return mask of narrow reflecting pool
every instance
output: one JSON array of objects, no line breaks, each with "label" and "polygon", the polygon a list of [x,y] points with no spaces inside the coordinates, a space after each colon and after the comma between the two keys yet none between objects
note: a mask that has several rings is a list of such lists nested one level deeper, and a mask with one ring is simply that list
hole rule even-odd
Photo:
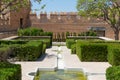
[{"label": "narrow reflecting pool", "polygon": [[36,74],[38,75],[36,75],[34,80],[87,80],[87,79],[82,72],[76,71],[69,71],[60,70],[56,71],[53,71],[55,72],[51,71],[47,72],[49,71],[41,71],[38,73]]}]

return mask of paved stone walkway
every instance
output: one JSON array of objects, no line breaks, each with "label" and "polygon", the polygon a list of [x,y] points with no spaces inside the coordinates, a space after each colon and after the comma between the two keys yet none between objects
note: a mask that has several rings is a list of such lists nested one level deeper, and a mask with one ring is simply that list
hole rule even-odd
[{"label": "paved stone walkway", "polygon": [[63,59],[64,57],[65,69],[68,70],[72,70],[70,69],[75,70],[79,70],[84,71],[84,74],[85,72],[88,76],[88,80],[106,80],[105,73],[106,73],[106,69],[110,66],[108,62],[81,62],[77,56],[78,55],[72,54],[71,56],[70,52],[71,54],[71,50],[69,48],[68,50],[66,46],[62,46],[61,49],[62,47],[62,55],[64,56]]},{"label": "paved stone walkway", "polygon": [[42,56],[43,57],[37,60],[39,61],[33,62],[15,62],[15,64],[21,64],[22,68],[22,80],[33,80],[34,76],[27,75],[31,72],[36,72],[39,67],[40,70],[44,70],[53,71],[56,69],[57,65],[57,56],[56,58],[57,54],[54,50],[55,50],[58,48],[53,46],[52,48],[46,50],[46,55]]},{"label": "paved stone walkway", "polygon": [[[64,62],[65,70],[80,70],[84,72],[86,75],[87,73],[88,79],[89,80],[106,80],[105,77],[106,67],[107,69],[110,65],[106,62],[82,62],[78,59],[77,55],[72,54],[74,55],[69,54],[71,53],[70,49],[69,49],[65,46],[61,46],[62,53],[61,51],[61,53],[63,57]],[[57,51],[55,51],[59,49],[58,48],[57,46],[53,46],[52,48],[46,50],[46,55],[39,59],[38,60],[37,62],[16,62],[16,64],[21,64],[22,66],[22,80],[33,80],[33,76],[29,76],[28,73],[32,72],[36,72],[38,68],[41,70],[55,70],[57,66]]]}]

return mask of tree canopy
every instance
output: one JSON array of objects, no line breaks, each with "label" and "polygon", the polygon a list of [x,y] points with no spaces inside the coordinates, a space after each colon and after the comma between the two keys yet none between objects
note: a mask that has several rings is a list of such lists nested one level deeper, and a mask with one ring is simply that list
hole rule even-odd
[{"label": "tree canopy", "polygon": [[115,39],[118,40],[119,38],[120,24],[120,1],[118,0],[78,0],[77,4],[77,8],[79,12],[80,15],[82,16],[86,16],[99,17],[103,17],[104,20],[110,25],[113,30],[115,35]]},{"label": "tree canopy", "polygon": [[[4,15],[12,11],[14,11],[18,10],[23,7],[30,7],[30,4],[31,6],[30,0],[0,0],[0,15]],[[34,2],[36,2],[40,3],[42,0],[34,0]]]}]

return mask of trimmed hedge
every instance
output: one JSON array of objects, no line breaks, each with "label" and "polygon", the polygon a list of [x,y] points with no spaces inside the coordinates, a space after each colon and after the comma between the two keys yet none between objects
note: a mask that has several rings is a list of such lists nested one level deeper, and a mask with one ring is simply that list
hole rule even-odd
[{"label": "trimmed hedge", "polygon": [[0,45],[6,45],[19,44],[25,44],[29,41],[21,40],[0,40]]},{"label": "trimmed hedge", "polygon": [[97,36],[97,33],[93,31],[86,31],[88,32],[83,32],[77,35],[80,36]]},{"label": "trimmed hedge", "polygon": [[120,80],[120,66],[112,66],[114,67],[109,67],[106,71],[106,79],[109,80]]},{"label": "trimmed hedge", "polygon": [[72,45],[76,43],[74,39],[68,39],[67,38],[66,43],[67,48],[71,49]]},{"label": "trimmed hedge", "polygon": [[108,54],[107,49],[107,45],[99,44],[88,44],[84,45],[81,45],[81,60],[84,61],[107,61],[107,52]]},{"label": "trimmed hedge", "polygon": [[52,41],[49,39],[42,39],[39,41],[42,41],[45,45],[46,43],[46,48],[50,48],[52,45]]},{"label": "trimmed hedge", "polygon": [[76,53],[80,60],[82,61],[81,50],[81,45],[84,44],[88,44],[88,41],[78,40],[76,43]]},{"label": "trimmed hedge", "polygon": [[[104,50],[104,51],[106,51],[106,53],[107,53],[106,55],[105,54],[104,55],[103,54],[101,54],[102,57],[102,55],[106,57],[107,54],[107,59],[111,65],[117,66],[117,65],[120,65],[120,62],[119,61],[120,61],[120,54],[119,54],[120,53],[120,49],[119,48],[120,48],[120,42],[119,41],[83,41],[83,40],[77,40],[77,43],[76,43],[76,52],[81,61],[82,61],[82,56],[83,56],[83,53],[85,54],[87,50],[88,50],[88,52],[90,52],[90,50],[88,50],[87,48],[86,49],[84,49],[84,51],[81,51],[81,45],[89,45],[90,44],[91,45],[91,44],[97,44],[97,45],[106,45],[106,50]],[[103,50],[100,51],[100,50],[98,52],[101,52],[102,51],[103,52]],[[106,61],[106,59],[103,60],[103,61]],[[83,52],[81,56],[81,52]],[[96,52],[96,51],[93,51]],[[101,49],[103,49],[101,48]],[[85,51],[85,53],[84,52]],[[83,57],[85,59],[85,58]],[[84,55],[85,56],[85,55]],[[87,57],[87,56],[86,56]],[[89,56],[88,56],[89,57]],[[102,59],[102,58],[101,58]],[[95,61],[96,61],[96,60]]]},{"label": "trimmed hedge", "polygon": [[40,34],[44,31],[42,29],[32,28],[25,28],[27,29],[22,29],[18,30],[18,35],[21,36],[37,36],[42,35]]},{"label": "trimmed hedge", "polygon": [[116,66],[120,65],[120,45],[117,46],[117,44],[115,48],[115,46],[113,47],[109,47],[110,49],[109,48],[108,60],[111,65]]},{"label": "trimmed hedge", "polygon": [[53,33],[51,32],[44,32],[42,29],[34,28],[29,27],[31,28],[22,29],[18,30],[18,35],[21,36],[51,36],[49,43],[47,46],[48,47],[52,46],[52,41]]},{"label": "trimmed hedge", "polygon": [[7,62],[0,62],[0,80],[21,80],[21,66],[17,64],[11,64]]},{"label": "trimmed hedge", "polygon": [[5,61],[7,61],[8,58],[11,53],[11,52],[10,48],[6,46],[7,47],[3,46],[5,47],[1,47],[0,50],[0,62]]},{"label": "trimmed hedge", "polygon": [[42,55],[43,49],[43,43],[40,41],[30,41],[26,44],[22,45],[13,45],[11,48],[13,52],[13,54],[15,54],[19,60],[26,61],[31,61],[36,60]]},{"label": "trimmed hedge", "polygon": [[0,46],[0,61],[6,61],[9,57],[14,58],[17,60],[22,61],[33,61],[38,59],[36,58],[38,58],[43,54],[41,53],[45,53],[46,48],[46,44],[44,43],[43,45],[43,42],[38,40],[24,41],[19,41],[13,40],[11,41],[0,41],[1,45]]},{"label": "trimmed hedge", "polygon": [[46,52],[46,48],[47,48],[46,44],[43,44],[43,46],[42,53],[45,54]]},{"label": "trimmed hedge", "polygon": [[108,46],[108,55],[107,59],[108,57],[108,61],[111,65],[115,66],[120,65],[120,48],[119,50],[120,46],[120,42],[118,41],[94,41],[91,43],[104,44]]},{"label": "trimmed hedge", "polygon": [[73,44],[71,47],[71,54],[76,54],[76,44]]},{"label": "trimmed hedge", "polygon": [[90,43],[87,41],[77,41],[76,46],[76,52],[78,56],[81,61],[92,61],[97,62],[95,61],[99,62],[103,61],[107,61],[108,50],[107,49],[107,45],[103,44]]}]

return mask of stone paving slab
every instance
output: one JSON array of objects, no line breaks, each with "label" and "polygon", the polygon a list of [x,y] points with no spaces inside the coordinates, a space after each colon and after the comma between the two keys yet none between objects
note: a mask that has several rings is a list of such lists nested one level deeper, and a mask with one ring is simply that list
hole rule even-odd
[{"label": "stone paving slab", "polygon": [[104,75],[91,75],[93,76],[88,76],[88,80],[106,80],[106,76]]}]

